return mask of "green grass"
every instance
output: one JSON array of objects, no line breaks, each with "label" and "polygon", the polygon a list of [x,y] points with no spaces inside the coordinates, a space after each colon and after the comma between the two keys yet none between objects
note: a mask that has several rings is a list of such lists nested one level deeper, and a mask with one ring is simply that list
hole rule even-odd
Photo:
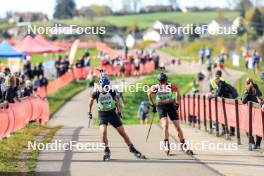
[{"label": "green grass", "polygon": [[[123,114],[123,120],[124,124],[139,124],[139,120],[137,117],[137,112],[139,105],[141,101],[147,100],[147,93],[145,92],[142,89],[137,92],[124,92],[125,106],[125,107],[121,109],[121,110]],[[195,76],[191,75],[183,74],[180,75],[176,74],[171,74],[173,75],[169,75],[169,80],[170,82],[175,83],[179,86],[181,94],[183,94],[187,92],[190,88],[190,82],[195,79]],[[141,83],[143,83],[140,85],[147,85],[149,86],[157,83],[156,76],[152,75],[143,80],[136,83],[134,84]],[[155,122],[159,121],[158,120],[157,115],[155,118]]]},{"label": "green grass", "polygon": [[[87,26],[96,25],[107,25],[109,24],[114,25],[120,27],[128,26],[130,25],[132,21],[136,21],[139,28],[146,28],[151,27],[156,20],[168,20],[184,25],[198,23],[207,23],[211,21],[211,20],[219,17],[219,12],[217,11],[205,11],[201,12],[190,12],[186,13],[178,12],[161,12],[141,14],[124,15],[118,16],[108,16],[96,17],[92,20],[89,18],[70,19],[64,20],[53,20],[46,22],[34,22],[34,24],[43,26],[50,26],[54,23],[61,23],[71,25]],[[231,20],[232,20],[237,16],[239,15],[239,12],[233,11],[234,12],[227,11],[221,12],[221,14],[224,18]]]},{"label": "green grass", "polygon": [[[52,132],[56,131],[59,127],[48,127],[43,125],[39,125],[35,123],[30,123],[24,128],[12,134],[11,136],[0,141],[0,173],[10,173],[10,175],[20,175],[19,172],[21,168],[20,162],[28,162],[29,160],[33,159],[33,155],[31,155],[27,156],[26,161],[24,161],[25,159],[24,158],[20,158],[18,157],[21,152],[25,148],[27,148],[28,142],[29,141],[33,141],[35,140],[37,135],[42,131],[48,129],[52,131]],[[51,135],[50,133],[47,137],[51,138],[52,133]],[[26,167],[30,166],[26,163]]]},{"label": "green grass", "polygon": [[[219,17],[219,13],[215,11],[211,12],[190,12],[186,13],[178,12],[160,12],[156,13],[140,14],[129,15],[119,16],[111,16],[99,17],[95,19],[98,20],[105,21],[108,23],[118,26],[129,26],[132,21],[136,20],[139,27],[142,28],[147,28],[152,26],[155,21],[160,19],[163,20],[169,20],[178,23],[182,25],[197,23],[207,23],[211,20],[216,18]],[[224,12],[223,15],[226,19],[227,18],[231,20],[240,14],[237,12]]]},{"label": "green grass", "polygon": [[[27,160],[26,164],[28,172],[27,175],[29,176],[33,176],[35,172],[36,164],[38,157],[41,151],[39,150],[33,150],[29,153],[30,159]],[[58,127],[54,127],[50,129],[50,130],[44,138],[43,137],[42,143],[47,144],[45,143],[50,143],[52,140],[54,136],[61,126],[56,126]]]},{"label": "green grass", "polygon": [[[48,55],[40,54],[36,54],[32,55],[31,61],[32,65],[34,65],[38,64],[42,62],[42,63],[48,60],[53,60],[57,58],[60,55],[64,57],[65,54],[63,53],[55,53],[53,54],[46,54]],[[93,48],[89,49],[92,60],[91,58],[91,65],[94,66],[98,66],[99,64],[99,58],[94,59],[94,57],[98,55],[98,50],[97,50]],[[86,49],[78,49],[76,53],[75,60],[74,58],[74,63],[76,62],[78,58],[82,57],[84,54]],[[3,65],[8,65],[8,59],[6,58],[0,58],[0,63],[5,64]],[[20,59],[20,62],[22,66],[22,59]]]},{"label": "green grass", "polygon": [[49,103],[50,111],[51,116],[56,112],[69,100],[75,95],[79,93],[80,92],[85,90],[87,86],[87,81],[81,80],[83,81],[76,81],[72,82],[64,87],[58,90],[54,93],[48,96],[47,97]]}]

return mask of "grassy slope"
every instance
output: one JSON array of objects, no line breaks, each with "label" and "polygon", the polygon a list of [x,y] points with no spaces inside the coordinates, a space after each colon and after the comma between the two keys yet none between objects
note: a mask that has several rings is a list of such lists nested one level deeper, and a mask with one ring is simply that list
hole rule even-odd
[{"label": "grassy slope", "polygon": [[[137,124],[139,123],[139,119],[137,117],[137,113],[138,107],[141,101],[147,100],[147,96],[146,92],[142,91],[134,92],[136,93],[128,92],[124,92],[124,98],[126,102],[124,103],[126,103],[124,108],[122,108],[122,112],[124,117],[123,120],[124,124]],[[170,82],[175,83],[180,87],[181,94],[182,94],[186,93],[189,89],[190,88],[190,84],[189,84],[194,78],[194,76],[192,75],[181,75],[173,74],[169,76],[170,78]],[[157,83],[156,78],[156,76],[149,76],[149,77],[143,80],[144,81],[140,81],[137,83],[144,83],[141,85],[152,85]],[[156,120],[157,122],[157,117]]]},{"label": "grassy slope", "polygon": [[[34,159],[33,155],[29,155],[26,161],[20,160],[18,157],[21,151],[25,148],[27,148],[28,142],[29,141],[33,141],[36,139],[36,135],[42,131],[48,129],[52,130],[51,131],[51,132],[55,132],[58,128],[59,127],[49,127],[41,125],[39,125],[35,123],[32,123],[27,125],[27,127],[20,130],[14,133],[9,137],[0,141],[0,149],[1,147],[0,154],[0,173],[6,172],[11,174],[9,175],[16,175],[15,172],[20,172],[19,171],[19,161],[24,162],[26,162],[26,166],[28,167],[29,165],[27,162],[31,162],[31,165]],[[21,174],[17,173],[17,176]]]},{"label": "grassy slope", "polygon": [[[38,54],[32,55],[31,61],[33,65],[38,64],[41,62],[45,62],[44,61],[56,59],[59,55],[64,56],[64,53],[56,53],[54,54],[46,54],[48,55]],[[86,49],[78,49],[76,55],[74,62],[84,54],[85,50]],[[91,55],[91,59],[92,58],[95,56],[97,56],[98,52],[96,49],[89,49]],[[8,59],[4,58],[0,58],[0,63],[7,65],[8,61]],[[92,66],[97,66],[99,62],[99,59],[92,59]],[[21,66],[22,64],[22,58],[21,60]]]},{"label": "grassy slope", "polygon": [[[113,24],[117,26],[127,26],[132,22],[130,21],[136,20],[140,28],[146,28],[152,26],[155,21],[159,19],[171,20],[182,25],[190,24],[195,23],[207,23],[211,20],[218,17],[218,12],[190,12],[186,13],[178,12],[158,12],[160,13],[139,14],[132,15],[118,16],[109,16],[97,18],[99,20],[103,20],[109,23]],[[231,19],[235,18],[238,14],[237,12],[225,12],[224,14],[223,12],[225,18]]]},{"label": "grassy slope", "polygon": [[[0,141],[0,172],[19,172],[18,162],[21,161],[17,158],[22,150],[27,147],[28,141],[35,141],[37,134],[46,129],[50,129],[50,132],[44,137],[43,142],[48,143],[52,138],[54,134],[55,134],[59,127],[51,127],[34,124],[28,124],[27,127],[20,130],[14,133],[9,137]],[[69,99],[86,88],[86,81],[79,81],[77,82],[73,82],[49,96],[47,98],[49,102],[51,115],[61,108]],[[29,153],[28,158],[25,162],[29,173],[32,175],[34,170],[37,158],[40,152],[37,150]]]},{"label": "grassy slope", "polygon": [[[33,24],[48,26],[52,25],[52,23],[62,23],[70,25],[88,26],[95,25],[99,25],[97,24],[103,25],[110,24],[115,25],[121,27],[130,25],[133,20],[136,20],[138,24],[139,28],[146,28],[151,27],[156,20],[161,19],[170,20],[180,24],[183,25],[195,23],[207,23],[211,20],[216,18],[219,17],[219,13],[217,11],[205,12],[207,11],[203,12],[190,12],[186,13],[178,12],[162,12],[142,14],[138,14],[118,16],[111,16],[95,17],[92,22],[90,18],[88,18],[60,20],[54,20],[47,22],[36,22]],[[227,18],[231,20],[235,18],[240,13],[236,12],[231,12],[225,11],[227,12],[222,12],[223,17]]]},{"label": "grassy slope", "polygon": [[86,81],[79,81],[77,82],[73,82],[60,89],[53,94],[48,96],[47,98],[49,102],[50,110],[51,117],[55,112],[56,112],[69,100],[75,95],[80,92],[84,90],[86,90],[85,89],[87,85]]}]

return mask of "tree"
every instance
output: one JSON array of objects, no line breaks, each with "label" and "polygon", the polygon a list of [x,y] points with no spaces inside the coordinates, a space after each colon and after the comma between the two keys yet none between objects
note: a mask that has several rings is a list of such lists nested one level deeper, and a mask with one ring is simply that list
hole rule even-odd
[{"label": "tree", "polygon": [[251,7],[252,9],[253,5],[251,1],[249,0],[239,0],[241,1],[237,4],[236,9],[236,10],[240,11],[240,16],[245,17],[246,10],[247,12]]},{"label": "tree", "polygon": [[91,5],[90,8],[94,13],[95,15],[99,16],[108,15],[112,14],[112,12],[111,8],[105,5],[99,6],[101,5]]},{"label": "tree", "polygon": [[261,12],[260,9],[256,8],[254,8],[250,9],[250,10],[246,12],[246,14],[245,18],[248,23],[248,26],[252,27],[255,31],[258,36],[262,36],[264,31],[263,32],[264,26],[264,16]]},{"label": "tree", "polygon": [[134,20],[132,20],[128,27],[128,32],[130,33],[134,33],[138,31],[139,29],[138,24],[135,18]]},{"label": "tree", "polygon": [[76,12],[76,5],[74,1],[75,0],[57,0],[56,3],[57,3],[55,7],[54,18],[61,19],[66,19],[74,17],[74,16]]}]

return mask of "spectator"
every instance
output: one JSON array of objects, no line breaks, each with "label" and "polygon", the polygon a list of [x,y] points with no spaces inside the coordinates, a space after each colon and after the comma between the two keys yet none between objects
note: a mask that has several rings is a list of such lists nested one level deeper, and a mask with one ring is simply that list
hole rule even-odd
[{"label": "spectator", "polygon": [[[217,97],[219,97],[231,99],[236,99],[238,97],[238,93],[236,89],[232,86],[224,81],[221,80],[219,76],[215,78],[215,83],[217,86],[217,88],[214,96]],[[232,127],[231,126],[229,134],[230,136],[234,136],[235,129],[236,128]],[[226,127],[223,123],[222,126],[222,135],[226,134]]]},{"label": "spectator", "polygon": [[43,75],[44,75],[44,68],[42,62],[40,62],[38,66],[38,75],[37,73],[38,76]]},{"label": "spectator", "polygon": [[26,96],[24,96],[25,88],[25,81],[23,80],[21,80],[19,84],[19,89],[17,90],[17,94],[19,98],[22,98]]},{"label": "spectator", "polygon": [[40,84],[40,82],[38,78],[38,76],[35,76],[32,82],[33,90],[35,91],[39,88]]},{"label": "spectator", "polygon": [[253,71],[255,74],[259,72],[259,68],[260,56],[258,52],[254,51],[252,58],[253,62]]},{"label": "spectator", "polygon": [[11,70],[9,68],[5,68],[4,71],[5,76],[7,76],[11,74]]},{"label": "spectator", "polygon": [[42,73],[39,78],[39,87],[46,87],[48,84],[48,80]]},{"label": "spectator", "polygon": [[208,65],[211,61],[211,49],[210,48],[206,48],[205,54],[207,61],[207,63]]},{"label": "spectator", "polygon": [[34,66],[31,72],[32,73],[30,78],[32,79],[36,76],[38,76],[38,69],[37,65],[34,65]]},{"label": "spectator", "polygon": [[57,75],[57,77],[62,76],[60,74],[60,70],[62,57],[60,55],[57,60],[55,62],[55,67]]},{"label": "spectator", "polygon": [[25,87],[26,85],[24,92],[23,96],[24,94],[24,97],[29,96],[31,96],[33,93],[33,89],[32,82],[29,80],[28,79],[25,83]]},{"label": "spectator", "polygon": [[0,72],[0,102],[1,104],[4,100],[4,96],[6,88],[5,87],[5,74],[2,72]]},{"label": "spectator", "polygon": [[11,75],[9,75],[6,77],[5,86],[6,84],[6,89],[5,93],[4,100],[10,103],[14,103],[15,102],[14,99],[17,98],[17,93],[15,89],[15,77]]},{"label": "spectator", "polygon": [[[245,104],[249,102],[249,101],[257,103],[261,103],[262,102],[260,98],[262,96],[262,92],[259,90],[258,85],[254,83],[252,78],[248,78],[246,82],[246,87],[242,97],[242,103]],[[262,137],[258,136],[256,136],[256,143],[253,137],[252,138],[255,150],[256,149],[260,149],[260,148]]]},{"label": "spectator", "polygon": [[204,56],[205,52],[204,54],[204,48],[200,48],[199,52],[200,62],[202,65],[204,62]]}]

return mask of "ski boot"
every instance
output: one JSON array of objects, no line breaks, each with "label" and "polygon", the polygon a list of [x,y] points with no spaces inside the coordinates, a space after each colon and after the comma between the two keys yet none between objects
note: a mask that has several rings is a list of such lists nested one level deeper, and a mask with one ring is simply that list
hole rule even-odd
[{"label": "ski boot", "polygon": [[142,155],[140,151],[139,153],[139,151],[135,149],[135,148],[132,144],[130,145],[129,146],[129,151],[135,155],[135,157],[139,158],[140,159],[147,159],[143,154]]},{"label": "ski boot", "polygon": [[166,150],[164,150],[167,156],[171,155],[170,154],[170,144],[168,139],[165,139],[164,141],[165,149]]},{"label": "ski boot", "polygon": [[105,147],[104,152],[103,160],[105,161],[109,161],[110,159],[111,153],[109,147]]},{"label": "ski boot", "polygon": [[180,141],[181,148],[183,152],[184,152],[188,155],[194,155],[193,151],[189,149],[188,148],[187,144],[186,144],[184,139]]}]

